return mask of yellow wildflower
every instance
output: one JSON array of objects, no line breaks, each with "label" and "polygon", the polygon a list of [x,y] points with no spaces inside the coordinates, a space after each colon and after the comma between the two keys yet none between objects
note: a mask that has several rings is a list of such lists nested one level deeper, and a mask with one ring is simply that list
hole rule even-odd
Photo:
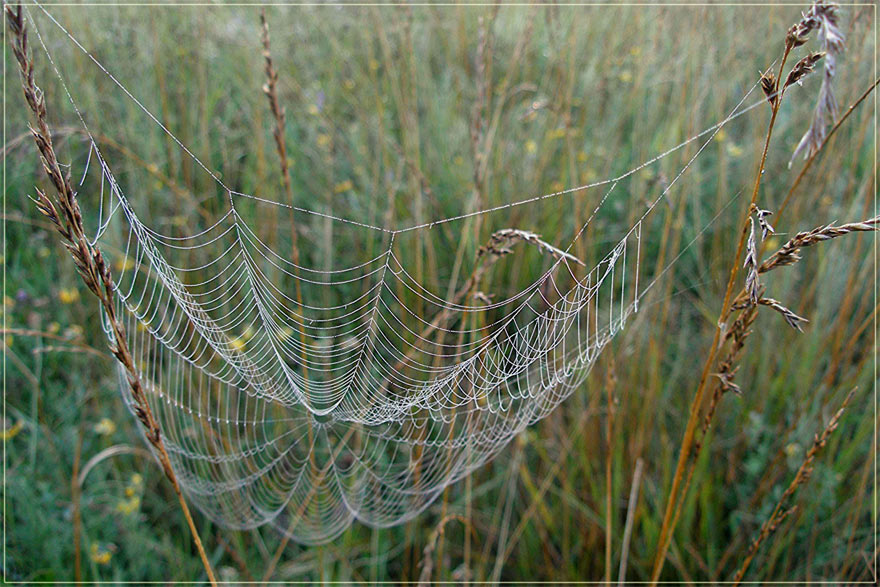
[{"label": "yellow wildflower", "polygon": [[94,432],[102,436],[109,436],[113,434],[116,430],[116,426],[114,422],[110,419],[105,417],[98,422],[93,428]]},{"label": "yellow wildflower", "polygon": [[134,260],[129,257],[121,257],[117,260],[116,267],[115,265],[117,271],[124,271],[129,270],[133,268],[135,264]]},{"label": "yellow wildflower", "polygon": [[97,543],[91,543],[90,556],[91,560],[97,564],[106,565],[110,562],[112,555],[115,550],[115,545],[100,545]]},{"label": "yellow wildflower", "polygon": [[139,510],[141,502],[140,496],[132,495],[128,499],[117,501],[116,510],[125,515],[130,515]]},{"label": "yellow wildflower", "polygon": [[630,83],[633,79],[632,73],[628,70],[622,70],[618,76],[621,82],[626,83]]},{"label": "yellow wildflower", "polygon": [[726,140],[727,136],[726,131],[723,129],[719,129],[717,133],[715,135],[715,140],[719,142],[723,142]]},{"label": "yellow wildflower", "polygon": [[528,140],[525,145],[527,153],[534,154],[537,150],[537,145],[535,141],[533,140]]},{"label": "yellow wildflower", "polygon": [[245,347],[245,341],[240,338],[230,340],[230,344],[235,350],[239,351],[243,351]]},{"label": "yellow wildflower", "polygon": [[79,293],[77,289],[71,288],[64,288],[59,291],[59,298],[62,303],[67,304],[71,304],[77,302],[79,299]]},{"label": "yellow wildflower", "polygon": [[552,130],[547,133],[547,138],[551,140],[557,140],[565,137],[566,133],[566,129],[561,127]]},{"label": "yellow wildflower", "polygon": [[353,182],[350,180],[345,180],[345,181],[338,183],[334,186],[334,193],[339,194],[353,189]]}]

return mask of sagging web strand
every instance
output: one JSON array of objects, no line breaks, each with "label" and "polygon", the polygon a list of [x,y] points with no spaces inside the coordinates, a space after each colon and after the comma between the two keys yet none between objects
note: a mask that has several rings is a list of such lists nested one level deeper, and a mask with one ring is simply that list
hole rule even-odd
[{"label": "sagging web strand", "polygon": [[[170,237],[148,227],[139,218],[102,153],[33,20],[33,28],[91,143],[81,185],[90,174],[101,187],[96,245],[122,244],[122,259],[115,281],[119,312],[176,474],[184,490],[205,514],[224,526],[245,529],[271,524],[301,543],[324,543],[341,533],[355,519],[380,528],[408,521],[430,504],[446,487],[488,461],[526,427],[547,415],[581,384],[604,347],[620,332],[653,282],[639,285],[642,223],[726,123],[763,103],[742,107],[755,85],[724,120],[618,177],[402,229],[382,228],[231,190],[39,4],[35,5],[228,194],[229,208],[211,227],[188,237]],[[580,270],[561,257],[527,287],[504,300],[479,305],[444,300],[413,278],[394,250],[396,235],[598,187],[608,188],[565,250],[569,252],[623,179],[708,134],[705,141],[627,232],[591,270]],[[382,254],[351,267],[326,272],[295,265],[264,242],[235,207],[241,197],[388,234],[388,246]],[[301,304],[279,283],[296,280],[314,294]],[[130,408],[132,404],[124,372],[120,369],[120,388]],[[427,318],[445,312],[453,318],[436,325]],[[405,298],[419,300],[420,313]]]}]

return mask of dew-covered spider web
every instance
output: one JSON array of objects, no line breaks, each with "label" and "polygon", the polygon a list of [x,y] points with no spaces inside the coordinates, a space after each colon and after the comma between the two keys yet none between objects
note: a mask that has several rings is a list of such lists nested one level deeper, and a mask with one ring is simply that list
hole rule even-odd
[{"label": "dew-covered spider web", "polygon": [[[681,177],[726,123],[766,103],[749,90],[722,121],[614,177],[535,196],[524,196],[503,205],[407,225],[374,225],[355,210],[330,214],[285,203],[274,185],[253,194],[240,192],[201,161],[44,7],[38,6],[70,51],[77,51],[144,116],[152,120],[225,196],[222,210],[205,226],[190,234],[180,227],[150,226],[143,193],[150,186],[125,184],[101,149],[75,96],[32,17],[35,32],[89,138],[88,159],[81,170],[80,199],[98,209],[94,243],[123,256],[114,273],[119,312],[175,472],[185,493],[205,514],[228,528],[250,529],[269,524],[301,543],[323,543],[337,536],[355,520],[377,527],[396,525],[419,514],[449,486],[493,458],[519,433],[551,412],[580,386],[599,355],[639,309],[640,300],[664,272],[641,263],[646,245],[642,228],[660,204],[678,205],[672,196]],[[565,205],[588,194],[590,203],[571,234],[540,240],[523,225],[498,233],[463,275],[486,276],[489,267],[529,275],[527,286],[492,296],[492,287],[475,279],[440,289],[418,279],[407,254],[418,241],[445,235],[454,239],[473,229],[472,220],[519,210],[521,220],[538,207]],[[294,264],[289,241],[268,243],[259,225],[269,212],[281,209],[299,223],[311,219],[332,224],[335,247],[355,249],[367,241],[362,260],[349,266]],[[607,212],[632,175],[690,146],[695,146],[620,233],[600,235],[599,252],[589,261],[574,254],[595,220]],[[120,389],[131,407],[125,374],[120,368]]]}]

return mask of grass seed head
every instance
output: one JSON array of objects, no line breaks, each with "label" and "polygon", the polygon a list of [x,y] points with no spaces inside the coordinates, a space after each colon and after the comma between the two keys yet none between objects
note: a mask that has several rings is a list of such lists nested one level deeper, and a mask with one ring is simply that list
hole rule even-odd
[{"label": "grass seed head", "polygon": [[814,52],[809,54],[797,62],[790,72],[785,81],[784,89],[796,83],[801,83],[802,79],[812,72],[816,64],[821,58],[825,56],[825,52]]},{"label": "grass seed head", "polygon": [[776,79],[775,74],[769,70],[762,74],[760,81],[762,89],[768,101],[772,105],[774,105],[778,98],[776,90]]},{"label": "grass seed head", "polygon": [[754,217],[749,217],[750,224],[749,235],[746,247],[746,254],[743,268],[747,268],[746,283],[746,290],[748,291],[751,302],[754,304],[758,304],[760,284],[758,277],[758,256],[756,242]]},{"label": "grass seed head", "polygon": [[767,220],[768,216],[772,215],[771,211],[762,209],[758,209],[756,213],[758,217],[758,221],[762,231],[761,238],[762,241],[766,239],[768,235],[771,235],[775,233],[774,229]]}]

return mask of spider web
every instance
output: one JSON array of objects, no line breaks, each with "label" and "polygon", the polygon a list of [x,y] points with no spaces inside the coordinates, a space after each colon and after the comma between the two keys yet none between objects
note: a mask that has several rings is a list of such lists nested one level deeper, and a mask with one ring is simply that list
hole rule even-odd
[{"label": "spider web", "polygon": [[[34,30],[88,136],[89,153],[80,184],[97,186],[99,217],[93,243],[122,251],[122,263],[114,278],[119,315],[125,323],[128,340],[175,471],[185,493],[208,517],[229,528],[252,529],[269,523],[300,543],[317,544],[337,537],[356,519],[377,528],[413,519],[450,485],[493,458],[519,433],[548,414],[580,386],[603,350],[639,308],[639,302],[663,272],[650,276],[642,266],[642,226],[723,125],[763,104],[764,98],[744,108],[754,85],[724,120],[618,176],[485,209],[405,227],[373,226],[361,219],[336,216],[237,191],[226,184],[183,144],[40,4],[40,11],[226,193],[227,208],[213,223],[195,234],[169,234],[147,225],[99,147],[33,20]],[[460,228],[469,218],[553,202],[592,189],[602,195],[569,242],[526,253],[523,243],[512,253],[534,277],[529,285],[498,300],[438,293],[415,278],[401,251],[415,239],[428,239],[442,224]],[[257,225],[266,208],[283,208],[332,223],[342,244],[367,234],[381,245],[378,253],[353,266],[319,269],[291,262],[288,252],[261,239]],[[574,246],[630,176],[696,141],[700,146],[624,234],[609,245],[598,260],[584,267],[573,255]],[[515,230],[496,242],[504,257],[517,240],[529,240],[531,234]],[[120,367],[120,388],[129,407],[133,407],[125,374]]]}]

